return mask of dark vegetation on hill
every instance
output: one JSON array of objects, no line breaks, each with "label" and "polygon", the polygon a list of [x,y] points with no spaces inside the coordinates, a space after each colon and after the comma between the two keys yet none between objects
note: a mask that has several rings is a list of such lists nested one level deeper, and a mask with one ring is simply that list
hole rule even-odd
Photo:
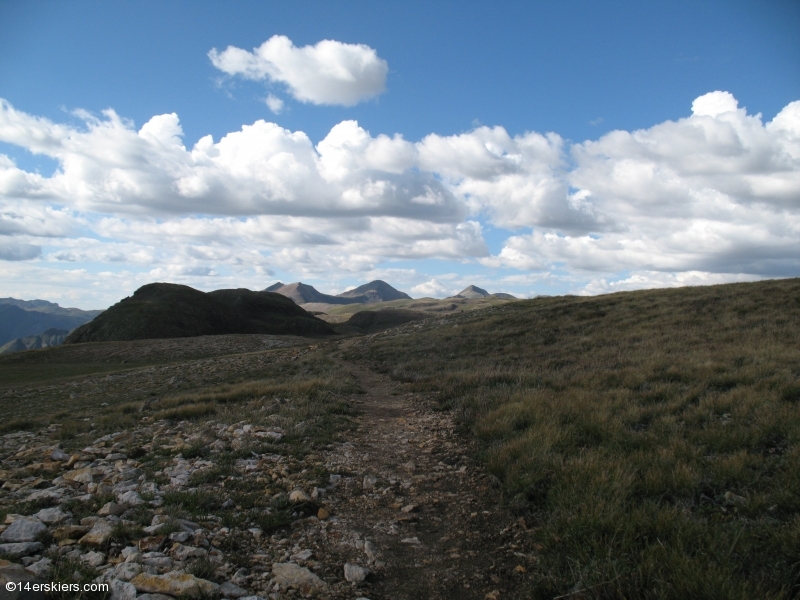
[{"label": "dark vegetation on hill", "polygon": [[372,333],[399,326],[409,322],[422,320],[431,316],[419,311],[400,309],[383,309],[385,310],[374,311],[366,310],[355,313],[345,322],[337,326],[336,330],[342,333]]},{"label": "dark vegetation on hill", "polygon": [[800,587],[800,280],[791,280],[625,293],[590,298],[558,297],[521,301],[453,318],[459,326],[427,327],[415,334],[381,339],[351,351],[348,358],[366,360],[419,392],[437,392],[444,408],[455,410],[464,428],[479,439],[484,460],[503,484],[512,503],[533,525],[540,554],[532,598],[572,597],[591,598],[737,599],[798,598]]},{"label": "dark vegetation on hill", "polygon": [[323,335],[333,333],[329,325],[311,315],[284,296],[267,292],[255,292],[245,289],[221,290],[205,293],[183,285],[155,283],[142,286],[131,296],[114,305],[91,322],[73,331],[65,341],[66,344],[89,342],[188,337],[207,335],[254,333],[309,335]]}]

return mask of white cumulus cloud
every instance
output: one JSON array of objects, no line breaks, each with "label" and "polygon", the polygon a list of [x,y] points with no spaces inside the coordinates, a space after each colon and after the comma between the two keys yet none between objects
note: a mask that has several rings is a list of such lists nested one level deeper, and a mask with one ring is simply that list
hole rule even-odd
[{"label": "white cumulus cloud", "polygon": [[375,50],[364,44],[348,44],[333,40],[323,40],[312,46],[296,47],[287,36],[275,35],[251,52],[234,46],[229,46],[221,52],[214,48],[207,53],[213,65],[228,75],[239,76],[252,80],[265,80],[285,84],[292,96],[300,101],[320,105],[337,105],[352,106],[384,92],[388,68],[387,62],[379,57]]}]

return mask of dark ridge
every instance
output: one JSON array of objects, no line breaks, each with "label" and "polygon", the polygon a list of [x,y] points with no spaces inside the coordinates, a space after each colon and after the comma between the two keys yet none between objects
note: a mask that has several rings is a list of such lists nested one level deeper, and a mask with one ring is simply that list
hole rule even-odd
[{"label": "dark ridge", "polygon": [[349,320],[338,326],[337,329],[342,332],[346,332],[356,330],[361,333],[369,333],[383,330],[399,326],[412,321],[422,320],[431,315],[418,311],[403,309],[384,309],[377,311],[363,310],[352,315]]},{"label": "dark ridge", "polygon": [[217,290],[208,294],[180,284],[153,283],[141,287],[131,296],[114,305],[92,321],[72,332],[63,343],[70,344],[89,342],[188,337],[208,335],[260,333],[265,334],[322,335],[334,333],[329,325],[311,315],[284,296],[269,292],[255,292],[245,289]]}]

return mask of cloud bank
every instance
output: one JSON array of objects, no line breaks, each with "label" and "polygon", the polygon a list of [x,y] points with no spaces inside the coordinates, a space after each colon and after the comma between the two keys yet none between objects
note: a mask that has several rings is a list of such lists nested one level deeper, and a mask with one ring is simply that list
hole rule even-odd
[{"label": "cloud bank", "polygon": [[[81,126],[61,124],[25,113],[0,99],[0,140],[57,160],[58,168],[50,177],[20,169],[9,156],[0,155],[0,267],[5,277],[25,279],[16,266],[27,260],[41,267],[78,264],[118,273],[127,269],[141,279],[170,279],[213,288],[244,281],[263,281],[277,270],[333,282],[349,276],[360,280],[387,272],[393,262],[406,265],[393,275],[416,292],[443,295],[465,281],[419,272],[406,261],[440,260],[467,266],[482,277],[522,287],[549,279],[580,293],[800,275],[800,102],[792,102],[769,122],[742,109],[730,93],[718,91],[696,98],[687,117],[636,131],[613,131],[595,139],[571,145],[555,133],[510,134],[502,127],[480,127],[456,136],[429,135],[414,143],[398,135],[372,135],[353,121],[341,121],[316,145],[305,133],[260,120],[215,140],[206,135],[188,149],[177,114],[156,115],[139,128],[110,109],[98,116],[78,111]],[[498,252],[490,253],[484,238],[486,226],[508,230]]]},{"label": "cloud bank", "polygon": [[[299,101],[320,105],[335,105],[352,106],[382,93],[385,89],[388,66],[387,62],[379,57],[375,50],[363,44],[348,44],[333,40],[323,40],[312,46],[296,47],[288,37],[275,35],[251,52],[231,45],[221,52],[214,47],[208,54],[213,66],[230,76],[237,76],[256,81],[267,81],[284,84],[292,96]],[[275,112],[276,103],[268,105]]]}]

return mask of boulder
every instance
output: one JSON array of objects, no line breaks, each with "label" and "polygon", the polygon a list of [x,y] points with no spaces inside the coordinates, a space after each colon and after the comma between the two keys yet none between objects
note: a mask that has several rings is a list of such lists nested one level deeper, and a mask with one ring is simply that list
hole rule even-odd
[{"label": "boulder", "polygon": [[0,544],[0,554],[1,554],[10,558],[18,558],[35,554],[44,550],[43,544],[39,542],[21,542],[19,543],[12,543]]},{"label": "boulder", "polygon": [[314,594],[318,593],[326,588],[327,584],[316,575],[307,569],[294,563],[274,563],[272,566],[272,573],[276,582],[282,587],[298,589],[302,594]]},{"label": "boulder", "polygon": [[80,484],[88,484],[93,482],[92,468],[88,467],[85,467],[80,469],[76,469],[67,472],[62,475],[63,479],[69,482]]},{"label": "boulder", "polygon": [[60,507],[44,508],[34,515],[34,516],[42,522],[50,525],[59,523],[67,519],[69,515],[63,512]]},{"label": "boulder", "polygon": [[52,560],[48,558],[42,558],[42,559],[27,566],[26,570],[40,580],[46,580],[50,578],[53,568]]},{"label": "boulder", "polygon": [[111,595],[109,600],[136,600],[137,592],[135,586],[128,582],[117,579],[112,579],[108,582]]},{"label": "boulder", "polygon": [[245,597],[249,595],[249,592],[242,588],[230,582],[226,582],[220,585],[219,590],[223,598],[230,598],[237,599]]},{"label": "boulder", "polygon": [[165,594],[173,596],[183,596],[191,598],[216,595],[220,586],[211,582],[180,571],[173,571],[162,575],[154,575],[142,573],[133,578],[131,582],[139,592]]},{"label": "boulder", "polygon": [[370,574],[370,570],[361,566],[349,563],[344,563],[344,576],[347,581],[353,583],[363,583]]},{"label": "boulder", "polygon": [[130,507],[126,504],[121,504],[113,502],[109,502],[104,505],[100,509],[97,513],[98,516],[105,516],[114,515],[118,516],[123,514]]},{"label": "boulder", "polygon": [[95,522],[90,531],[79,540],[79,544],[86,545],[102,546],[110,539],[113,531],[113,528],[111,524],[102,519]]},{"label": "boulder", "polygon": [[0,536],[0,541],[8,543],[33,542],[43,533],[48,529],[38,518],[25,517],[15,520]]}]

